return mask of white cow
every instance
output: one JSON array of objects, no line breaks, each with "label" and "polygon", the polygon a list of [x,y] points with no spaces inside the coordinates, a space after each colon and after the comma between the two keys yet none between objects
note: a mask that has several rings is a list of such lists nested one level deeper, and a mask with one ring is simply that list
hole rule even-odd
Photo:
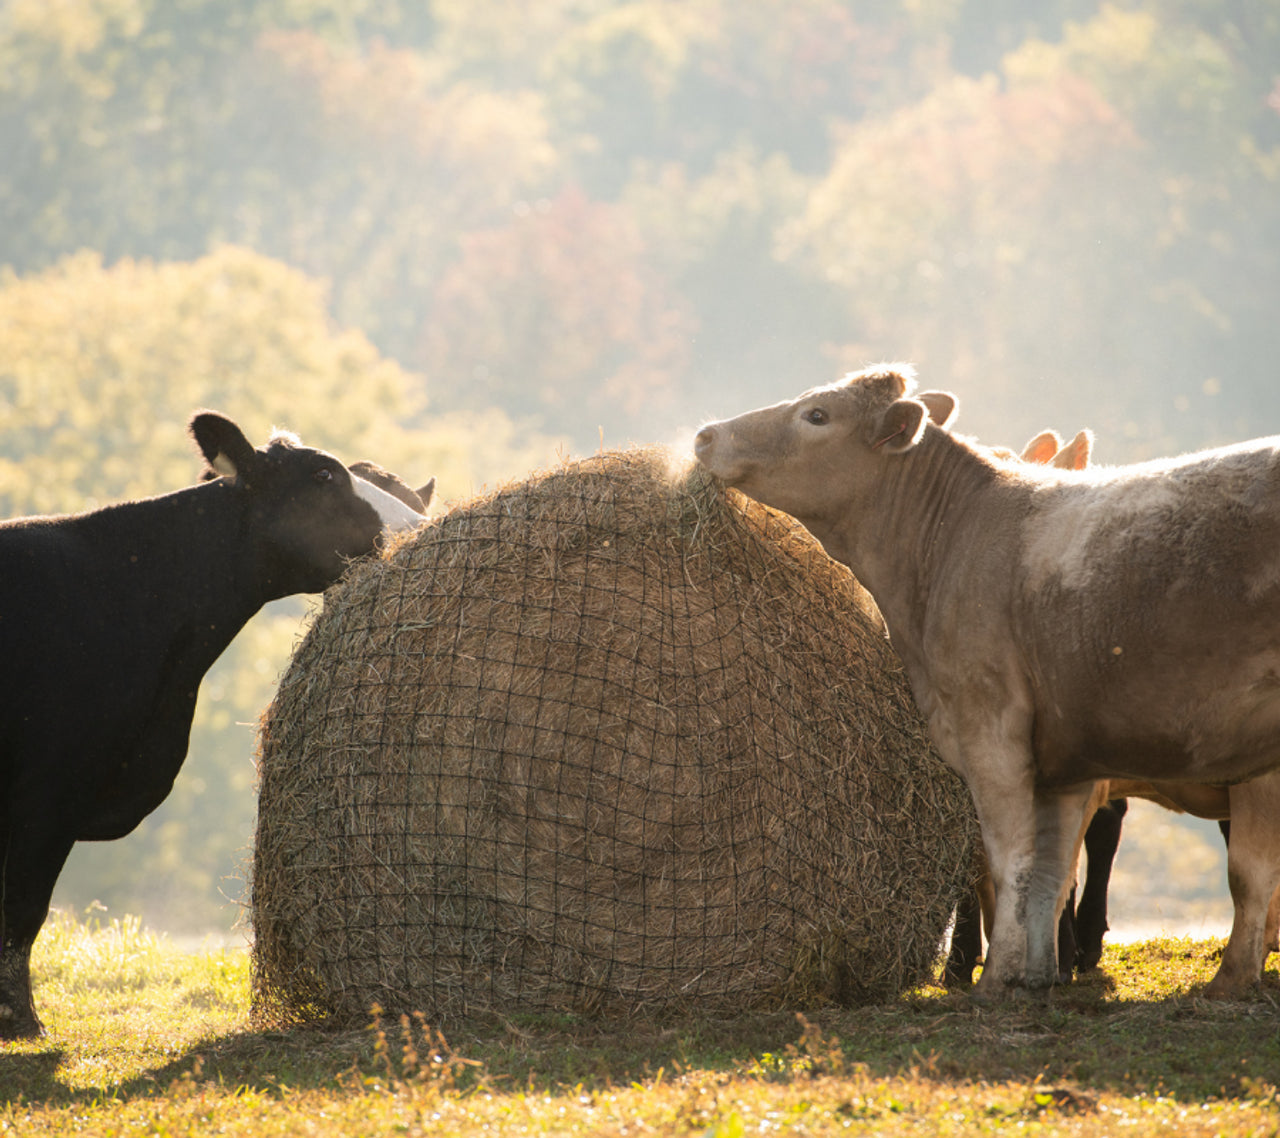
[{"label": "white cow", "polygon": [[974,995],[989,999],[1015,988],[1047,989],[1056,979],[1056,924],[1098,779],[1116,777],[1159,783],[1230,784],[1229,880],[1236,912],[1232,935],[1208,994],[1237,997],[1261,976],[1267,905],[1280,877],[1280,584],[1280,437],[1137,466],[1076,472],[1010,462],[947,431],[957,403],[951,394],[927,391],[914,398],[911,368],[888,366],[866,370],[788,401],[703,427],[696,439],[696,456],[711,473],[751,497],[795,516],[865,585],[878,602],[941,756],[965,778],[973,795],[997,892],[997,910],[987,962]]}]

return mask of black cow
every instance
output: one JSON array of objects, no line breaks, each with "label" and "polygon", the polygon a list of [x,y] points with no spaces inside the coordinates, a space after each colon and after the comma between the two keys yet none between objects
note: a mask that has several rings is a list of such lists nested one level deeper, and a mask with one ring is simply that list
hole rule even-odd
[{"label": "black cow", "polygon": [[72,516],[20,518],[0,526],[0,1040],[33,1037],[43,1033],[30,993],[29,957],[61,870],[74,842],[122,838],[166,798],[185,757],[198,688],[205,673],[241,628],[266,602],[295,593],[321,591],[338,580],[350,559],[370,553],[383,530],[408,528],[422,520],[422,514],[368,481],[355,477],[335,458],[281,434],[256,451],[234,422],[214,412],[195,414],[189,428],[209,464],[205,482],[172,493]]}]

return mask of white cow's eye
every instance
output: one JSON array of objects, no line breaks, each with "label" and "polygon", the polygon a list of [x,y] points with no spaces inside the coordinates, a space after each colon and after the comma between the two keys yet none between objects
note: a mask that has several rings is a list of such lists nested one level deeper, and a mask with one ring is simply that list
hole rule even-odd
[{"label": "white cow's eye", "polygon": [[803,413],[802,418],[814,425],[824,425],[830,420],[828,415],[822,408],[812,408]]}]

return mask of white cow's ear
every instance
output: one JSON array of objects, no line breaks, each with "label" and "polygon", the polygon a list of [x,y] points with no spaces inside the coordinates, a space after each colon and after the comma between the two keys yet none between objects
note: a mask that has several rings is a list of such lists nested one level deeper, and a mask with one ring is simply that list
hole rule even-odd
[{"label": "white cow's ear", "polygon": [[903,453],[916,445],[922,436],[928,419],[928,408],[917,399],[900,399],[891,404],[881,415],[872,442],[872,449],[893,454]]},{"label": "white cow's ear", "polygon": [[1055,461],[1062,448],[1062,441],[1056,432],[1050,429],[1046,429],[1035,436],[1025,445],[1019,456],[1025,462],[1041,465],[1045,465]]},{"label": "white cow's ear", "polygon": [[1061,448],[1053,460],[1053,465],[1070,470],[1083,470],[1088,467],[1091,455],[1093,440],[1092,432],[1086,429],[1079,432],[1072,441]]},{"label": "white cow's ear", "polygon": [[953,394],[942,391],[926,391],[918,394],[914,397],[924,404],[928,411],[929,417],[939,427],[946,428],[950,426],[958,411],[958,400]]}]

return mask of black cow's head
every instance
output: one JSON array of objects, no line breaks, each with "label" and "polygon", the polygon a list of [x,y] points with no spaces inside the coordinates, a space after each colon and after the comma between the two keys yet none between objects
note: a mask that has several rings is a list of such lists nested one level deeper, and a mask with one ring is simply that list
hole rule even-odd
[{"label": "black cow's head", "polygon": [[381,533],[411,528],[424,520],[422,511],[364,479],[355,476],[333,455],[303,446],[296,437],[278,432],[263,448],[255,449],[235,423],[219,413],[204,410],[191,418],[190,431],[209,465],[206,478],[222,478],[230,491],[243,496],[244,512],[251,530],[247,544],[255,551],[252,569],[266,600],[301,592],[319,592],[336,582],[349,560],[372,552]]}]

